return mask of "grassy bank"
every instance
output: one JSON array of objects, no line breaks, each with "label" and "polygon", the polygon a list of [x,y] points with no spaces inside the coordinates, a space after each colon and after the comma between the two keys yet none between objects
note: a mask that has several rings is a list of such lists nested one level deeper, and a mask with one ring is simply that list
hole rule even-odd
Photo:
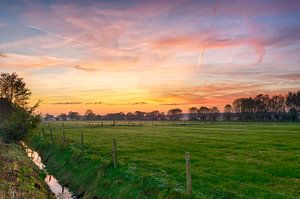
[{"label": "grassy bank", "polygon": [[46,185],[43,180],[44,175],[40,172],[26,155],[23,150],[19,145],[13,144],[5,144],[0,140],[0,196],[1,199],[20,198],[30,198],[43,199],[54,198],[54,196],[48,189]]},{"label": "grassy bank", "polygon": [[32,141],[32,146],[38,150],[42,156],[44,162],[47,166],[48,171],[59,179],[60,183],[66,186],[78,196],[83,196],[86,198],[165,198],[176,198],[178,196],[185,197],[173,188],[176,187],[176,182],[172,182],[154,175],[150,172],[145,173],[138,169],[133,165],[119,164],[115,170],[113,167],[111,161],[104,158],[98,157],[91,154],[87,155],[82,155],[81,151],[71,147],[63,147],[62,145],[46,143],[41,144],[41,140],[35,137]]},{"label": "grassy bank", "polygon": [[[83,195],[87,198],[97,197],[102,198],[180,198],[185,197],[185,168],[184,151],[190,151],[191,157],[193,192],[193,198],[297,198],[300,194],[300,126],[283,124],[213,124],[170,126],[120,126],[116,127],[108,126],[93,126],[83,125],[78,127],[73,123],[65,124],[65,128],[67,144],[63,147],[61,137],[62,133],[61,124],[54,123],[49,125],[53,131],[54,142],[52,145],[48,127],[46,126],[46,139],[36,136],[41,132],[41,128],[32,134],[31,145],[41,153],[48,168],[59,180],[78,195]],[[111,164],[111,139],[116,137],[118,151],[119,167],[115,170]],[[84,152],[82,155],[80,142],[81,132],[84,137]]]}]

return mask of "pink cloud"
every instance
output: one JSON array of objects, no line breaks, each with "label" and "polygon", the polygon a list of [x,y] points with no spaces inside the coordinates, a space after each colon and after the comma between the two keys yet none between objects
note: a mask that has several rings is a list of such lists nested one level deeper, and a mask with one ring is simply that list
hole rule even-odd
[{"label": "pink cloud", "polygon": [[0,67],[7,68],[25,68],[29,69],[33,67],[34,68],[39,68],[48,67],[52,66],[63,65],[67,63],[71,64],[74,60],[69,59],[64,59],[55,57],[45,56],[29,56],[17,54],[11,54],[9,53],[5,55],[5,59],[0,59]]}]

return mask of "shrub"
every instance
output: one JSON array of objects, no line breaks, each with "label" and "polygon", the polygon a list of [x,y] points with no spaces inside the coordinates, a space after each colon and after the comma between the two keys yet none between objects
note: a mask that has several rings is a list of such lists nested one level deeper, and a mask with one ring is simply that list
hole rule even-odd
[{"label": "shrub", "polygon": [[0,134],[4,141],[7,142],[18,141],[23,138],[30,128],[34,128],[40,120],[40,116],[32,114],[31,111],[28,111],[22,108],[17,107],[19,108],[14,108],[14,109],[5,120],[2,121],[0,125]]}]

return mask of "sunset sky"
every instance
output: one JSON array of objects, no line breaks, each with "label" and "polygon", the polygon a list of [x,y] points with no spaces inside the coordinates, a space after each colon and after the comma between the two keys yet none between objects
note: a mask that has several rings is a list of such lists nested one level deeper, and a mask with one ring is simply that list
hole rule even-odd
[{"label": "sunset sky", "polygon": [[278,0],[271,1],[207,0],[190,1],[186,0],[152,1],[133,0],[73,1],[26,1],[0,0],[0,72],[17,72],[27,83],[33,94],[31,103],[42,100],[39,112],[57,114],[73,110],[82,113],[89,108],[98,113],[159,110],[166,111],[171,108],[181,108],[186,112],[190,106],[218,106],[222,111],[225,104],[230,103],[237,97],[249,97],[260,93],[273,94],[285,94],[289,91],[300,90],[300,1]]}]

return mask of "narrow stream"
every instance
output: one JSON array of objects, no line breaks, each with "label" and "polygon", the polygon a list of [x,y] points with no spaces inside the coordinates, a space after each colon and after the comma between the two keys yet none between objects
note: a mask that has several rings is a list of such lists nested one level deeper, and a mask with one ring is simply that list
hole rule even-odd
[{"label": "narrow stream", "polygon": [[24,142],[21,142],[21,144],[26,152],[28,157],[31,158],[31,159],[40,170],[44,170],[47,175],[46,176],[44,180],[50,189],[55,195],[57,199],[76,199],[77,197],[72,194],[68,189],[68,188],[61,186],[57,180],[53,175],[49,175],[46,170],[46,166],[43,163],[40,155],[35,151],[34,151],[27,146]]}]

